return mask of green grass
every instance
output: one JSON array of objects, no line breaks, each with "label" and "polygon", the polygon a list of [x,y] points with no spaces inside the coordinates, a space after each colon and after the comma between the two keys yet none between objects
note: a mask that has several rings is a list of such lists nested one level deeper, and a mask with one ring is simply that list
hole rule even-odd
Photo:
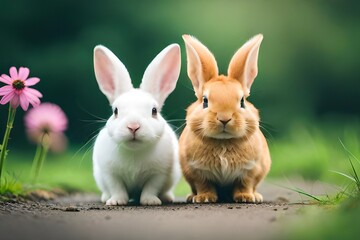
[{"label": "green grass", "polygon": [[5,177],[2,181],[2,183],[0,187],[0,196],[3,195],[11,194],[12,195],[19,195],[23,193],[24,193],[24,188],[23,184],[16,180],[16,178],[12,177]]},{"label": "green grass", "polygon": [[[92,175],[90,157],[79,154],[69,151],[64,154],[58,155],[49,154],[48,158],[47,158],[40,174],[36,185],[40,187],[60,187],[69,190],[97,191]],[[31,183],[32,181],[31,171],[33,156],[34,153],[17,153],[13,151],[8,155],[6,170],[17,180],[24,183]]]},{"label": "green grass", "polygon": [[358,225],[360,221],[360,198],[359,196],[355,198],[351,197],[343,201],[342,204],[334,205],[330,208],[319,207],[317,206],[308,207],[302,210],[303,217],[296,221],[291,222],[286,225],[286,230],[281,236],[277,236],[272,239],[292,239],[296,240],[311,239],[315,239],[319,240],[326,239],[358,239],[360,232]]},{"label": "green grass", "polygon": [[352,125],[346,126],[340,128],[335,126],[318,126],[306,127],[302,125],[295,125],[286,136],[279,139],[271,139],[269,144],[273,163],[270,172],[269,177],[289,177],[295,175],[299,175],[309,180],[320,180],[341,185],[346,183],[346,179],[332,171],[337,171],[347,173],[353,171],[349,165],[348,156],[344,151],[342,144],[339,140],[340,138],[344,144],[355,156],[360,156],[360,127]]},{"label": "green grass", "polygon": [[350,168],[350,172],[346,173],[339,171],[331,171],[337,174],[348,182],[347,186],[334,196],[331,196],[326,199],[311,195],[299,189],[295,189],[293,190],[299,193],[308,196],[316,202],[321,204],[331,204],[336,207],[330,211],[328,209],[319,207],[308,209],[301,220],[299,220],[291,225],[283,236],[277,236],[276,239],[359,239],[360,230],[357,226],[360,220],[360,182],[359,178],[360,168],[360,161],[345,145],[340,139],[339,141],[348,159],[348,167]]},{"label": "green grass", "polygon": [[[99,192],[94,180],[92,173],[92,165],[91,154],[90,152],[84,153],[73,151],[69,151],[64,154],[57,155],[49,154],[48,158],[47,158],[40,174],[36,185],[27,184],[31,183],[32,179],[30,174],[33,155],[30,153],[18,153],[13,152],[8,156],[6,169],[7,171],[7,179],[11,179],[11,182],[16,183],[13,188],[8,186],[7,188],[10,192],[17,186],[24,186],[24,190],[29,187],[32,188],[36,187],[45,188],[61,188],[70,192],[72,191]],[[183,178],[180,182],[175,190],[175,194],[178,196],[184,196],[191,191]]]}]

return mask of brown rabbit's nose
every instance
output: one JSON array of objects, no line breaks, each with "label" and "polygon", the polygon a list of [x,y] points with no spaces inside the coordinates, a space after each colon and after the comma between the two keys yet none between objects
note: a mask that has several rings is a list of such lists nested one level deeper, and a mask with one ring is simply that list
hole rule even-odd
[{"label": "brown rabbit's nose", "polygon": [[231,117],[230,119],[224,120],[217,119],[225,126],[223,127],[225,127],[227,123],[231,121]]},{"label": "brown rabbit's nose", "polygon": [[130,133],[131,131],[134,135],[135,133],[140,127],[141,126],[137,123],[129,123],[127,126],[127,127],[130,131]]}]

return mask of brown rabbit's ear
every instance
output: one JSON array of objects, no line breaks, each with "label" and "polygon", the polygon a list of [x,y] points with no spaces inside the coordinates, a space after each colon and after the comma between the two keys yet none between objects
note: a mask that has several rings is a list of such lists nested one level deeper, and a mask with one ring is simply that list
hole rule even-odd
[{"label": "brown rabbit's ear", "polygon": [[198,40],[194,37],[185,34],[181,37],[183,37],[185,43],[187,56],[187,69],[188,75],[191,81],[195,91],[196,97],[201,98],[202,96],[202,88],[205,82],[209,80],[218,75],[218,69],[216,61],[214,57],[210,51]]},{"label": "brown rabbit's ear", "polygon": [[253,82],[257,75],[258,71],[258,57],[260,45],[263,39],[263,34],[258,34],[245,43],[234,55],[231,60],[229,65],[228,72],[228,76],[232,78],[237,79],[242,85],[244,89],[246,96],[250,95],[250,89]]}]

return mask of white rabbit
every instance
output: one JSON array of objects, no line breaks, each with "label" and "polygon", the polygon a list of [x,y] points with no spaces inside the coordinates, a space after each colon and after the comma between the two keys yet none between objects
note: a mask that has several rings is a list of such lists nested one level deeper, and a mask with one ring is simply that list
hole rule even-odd
[{"label": "white rabbit", "polygon": [[171,202],[175,199],[172,190],[179,179],[181,174],[178,157],[178,144],[176,135],[161,115],[160,111],[166,98],[174,89],[180,73],[181,58],[179,45],[173,43],[159,53],[146,69],[139,89],[133,88],[128,71],[122,63],[110,50],[103,46],[96,46],[94,50],[94,63],[95,75],[100,89],[107,97],[112,107],[113,114],[108,120],[105,127],[101,130],[96,140],[93,151],[93,167],[95,181],[102,192],[101,201],[109,205],[126,205],[130,199],[139,200],[141,205],[160,205],[164,202]]}]

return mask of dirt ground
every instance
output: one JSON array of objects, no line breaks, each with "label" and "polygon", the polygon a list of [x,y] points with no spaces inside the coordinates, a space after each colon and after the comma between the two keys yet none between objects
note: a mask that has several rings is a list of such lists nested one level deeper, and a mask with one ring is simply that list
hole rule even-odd
[{"label": "dirt ground", "polygon": [[334,188],[323,183],[307,182],[299,180],[283,183],[287,181],[266,182],[262,184],[259,190],[264,196],[265,202],[261,204],[237,204],[233,203],[211,204],[184,204],[184,198],[178,198],[174,204],[154,207],[142,206],[124,206],[108,207],[99,202],[99,196],[94,194],[75,194],[48,201],[13,201],[0,203],[0,231],[2,240],[19,239],[119,239],[205,239],[209,240],[216,239],[276,239],[284,230],[289,222],[294,221],[301,218],[301,209],[309,206],[305,204],[308,199],[291,190],[278,186],[298,187],[312,194],[329,194],[335,191]]}]

